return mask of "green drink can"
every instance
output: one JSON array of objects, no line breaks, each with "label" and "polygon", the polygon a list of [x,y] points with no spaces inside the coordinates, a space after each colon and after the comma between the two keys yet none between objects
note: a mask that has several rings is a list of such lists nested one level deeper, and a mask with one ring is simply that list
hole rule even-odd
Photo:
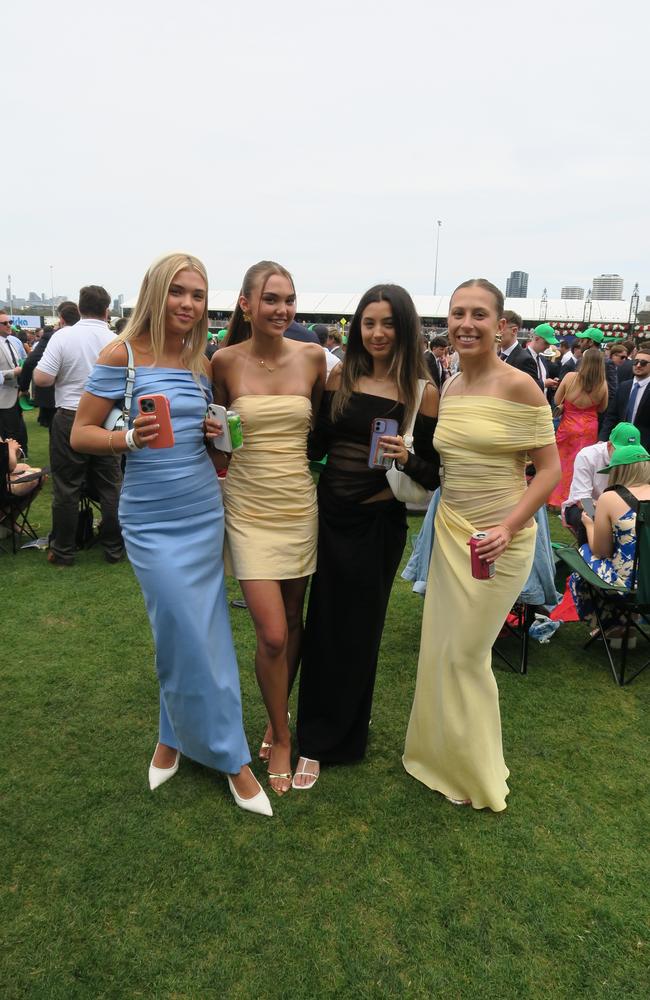
[{"label": "green drink can", "polygon": [[233,451],[243,447],[243,433],[241,419],[240,415],[234,411],[227,411],[227,422]]}]

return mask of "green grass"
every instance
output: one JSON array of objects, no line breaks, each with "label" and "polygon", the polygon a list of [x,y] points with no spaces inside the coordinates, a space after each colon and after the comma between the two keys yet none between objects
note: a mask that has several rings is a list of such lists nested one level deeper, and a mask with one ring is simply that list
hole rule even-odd
[{"label": "green grass", "polygon": [[[273,798],[275,817],[269,821],[236,810],[222,777],[183,759],[179,776],[152,795],[145,779],[156,736],[157,696],[150,634],[141,596],[128,564],[107,566],[98,548],[80,554],[73,570],[50,567],[41,551],[0,556],[4,612],[0,626],[3,753],[0,774],[2,855],[0,983],[5,998],[384,998],[646,998],[649,992],[648,873],[648,721],[650,669],[626,689],[616,689],[602,656],[583,652],[584,625],[563,626],[548,645],[532,644],[528,678],[498,668],[506,757],[512,773],[508,810],[499,815],[455,809],[405,774],[400,759],[415,678],[422,602],[400,578],[395,583],[382,648],[368,757],[364,765],[326,770],[314,792]],[[255,756],[265,717],[252,669],[253,635],[246,611],[232,611],[241,672],[246,730]],[[30,417],[31,460],[45,462],[46,437]],[[49,526],[48,491],[34,504],[43,534]]]}]

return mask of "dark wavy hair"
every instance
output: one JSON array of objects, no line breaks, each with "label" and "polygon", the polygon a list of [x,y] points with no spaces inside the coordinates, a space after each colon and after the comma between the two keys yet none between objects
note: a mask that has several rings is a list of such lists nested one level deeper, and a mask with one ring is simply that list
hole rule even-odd
[{"label": "dark wavy hair", "polygon": [[395,332],[395,348],[389,371],[397,386],[399,400],[404,406],[404,414],[401,425],[401,430],[409,426],[415,409],[419,379],[429,380],[423,357],[420,322],[412,298],[404,288],[395,284],[378,284],[369,289],[361,298],[349,326],[347,347],[341,373],[340,387],[335,391],[332,402],[332,420],[337,419],[344,411],[361,378],[365,375],[371,375],[373,370],[372,358],[363,345],[361,333],[361,322],[364,311],[370,304],[385,301],[391,308]]}]

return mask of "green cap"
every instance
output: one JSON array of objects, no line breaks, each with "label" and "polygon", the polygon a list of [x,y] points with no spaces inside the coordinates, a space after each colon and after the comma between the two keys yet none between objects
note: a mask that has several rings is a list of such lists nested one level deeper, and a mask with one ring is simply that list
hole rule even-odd
[{"label": "green cap", "polygon": [[35,409],[36,405],[32,400],[20,395],[18,399],[20,410],[28,412]]},{"label": "green cap", "polygon": [[533,332],[534,336],[540,337],[550,345],[556,345],[559,343],[555,336],[555,332],[552,326],[547,323],[543,323],[535,328]]},{"label": "green cap", "polygon": [[645,448],[637,444],[627,444],[615,449],[610,458],[610,462],[605,468],[598,470],[601,473],[608,473],[615,468],[641,462],[646,462],[650,461],[650,455]]},{"label": "green cap", "polygon": [[586,331],[576,333],[575,337],[582,339],[590,339],[599,344],[604,340],[604,333],[600,329],[593,327],[589,327]]},{"label": "green cap", "polygon": [[348,336],[345,334],[343,334],[342,337],[342,345],[347,345],[348,341]]},{"label": "green cap", "polygon": [[614,427],[609,437],[609,441],[616,449],[627,445],[640,445],[640,431],[635,425],[625,422],[621,422]]},{"label": "green cap", "polygon": [[226,338],[227,334],[227,329],[222,329],[217,332],[217,340],[220,342],[224,340]]}]

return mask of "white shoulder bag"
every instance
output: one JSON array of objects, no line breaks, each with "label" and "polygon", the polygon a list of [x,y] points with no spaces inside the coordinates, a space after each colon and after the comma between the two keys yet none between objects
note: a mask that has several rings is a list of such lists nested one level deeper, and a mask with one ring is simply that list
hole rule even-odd
[{"label": "white shoulder bag", "polygon": [[128,429],[132,398],[136,374],[135,371],[133,353],[130,345],[127,341],[125,345],[127,352],[127,371],[125,387],[125,393],[122,407],[117,406],[112,408],[103,424],[104,428],[110,431],[119,431]]},{"label": "white shoulder bag", "polygon": [[[386,475],[389,485],[396,499],[405,503],[415,503],[420,504],[426,502],[429,497],[429,491],[414,480],[407,474],[397,469],[394,462],[391,468],[387,470]],[[423,395],[427,382],[420,378],[416,403],[408,431],[403,436],[405,445],[408,451],[413,453],[413,432],[415,421],[421,405]]]}]

